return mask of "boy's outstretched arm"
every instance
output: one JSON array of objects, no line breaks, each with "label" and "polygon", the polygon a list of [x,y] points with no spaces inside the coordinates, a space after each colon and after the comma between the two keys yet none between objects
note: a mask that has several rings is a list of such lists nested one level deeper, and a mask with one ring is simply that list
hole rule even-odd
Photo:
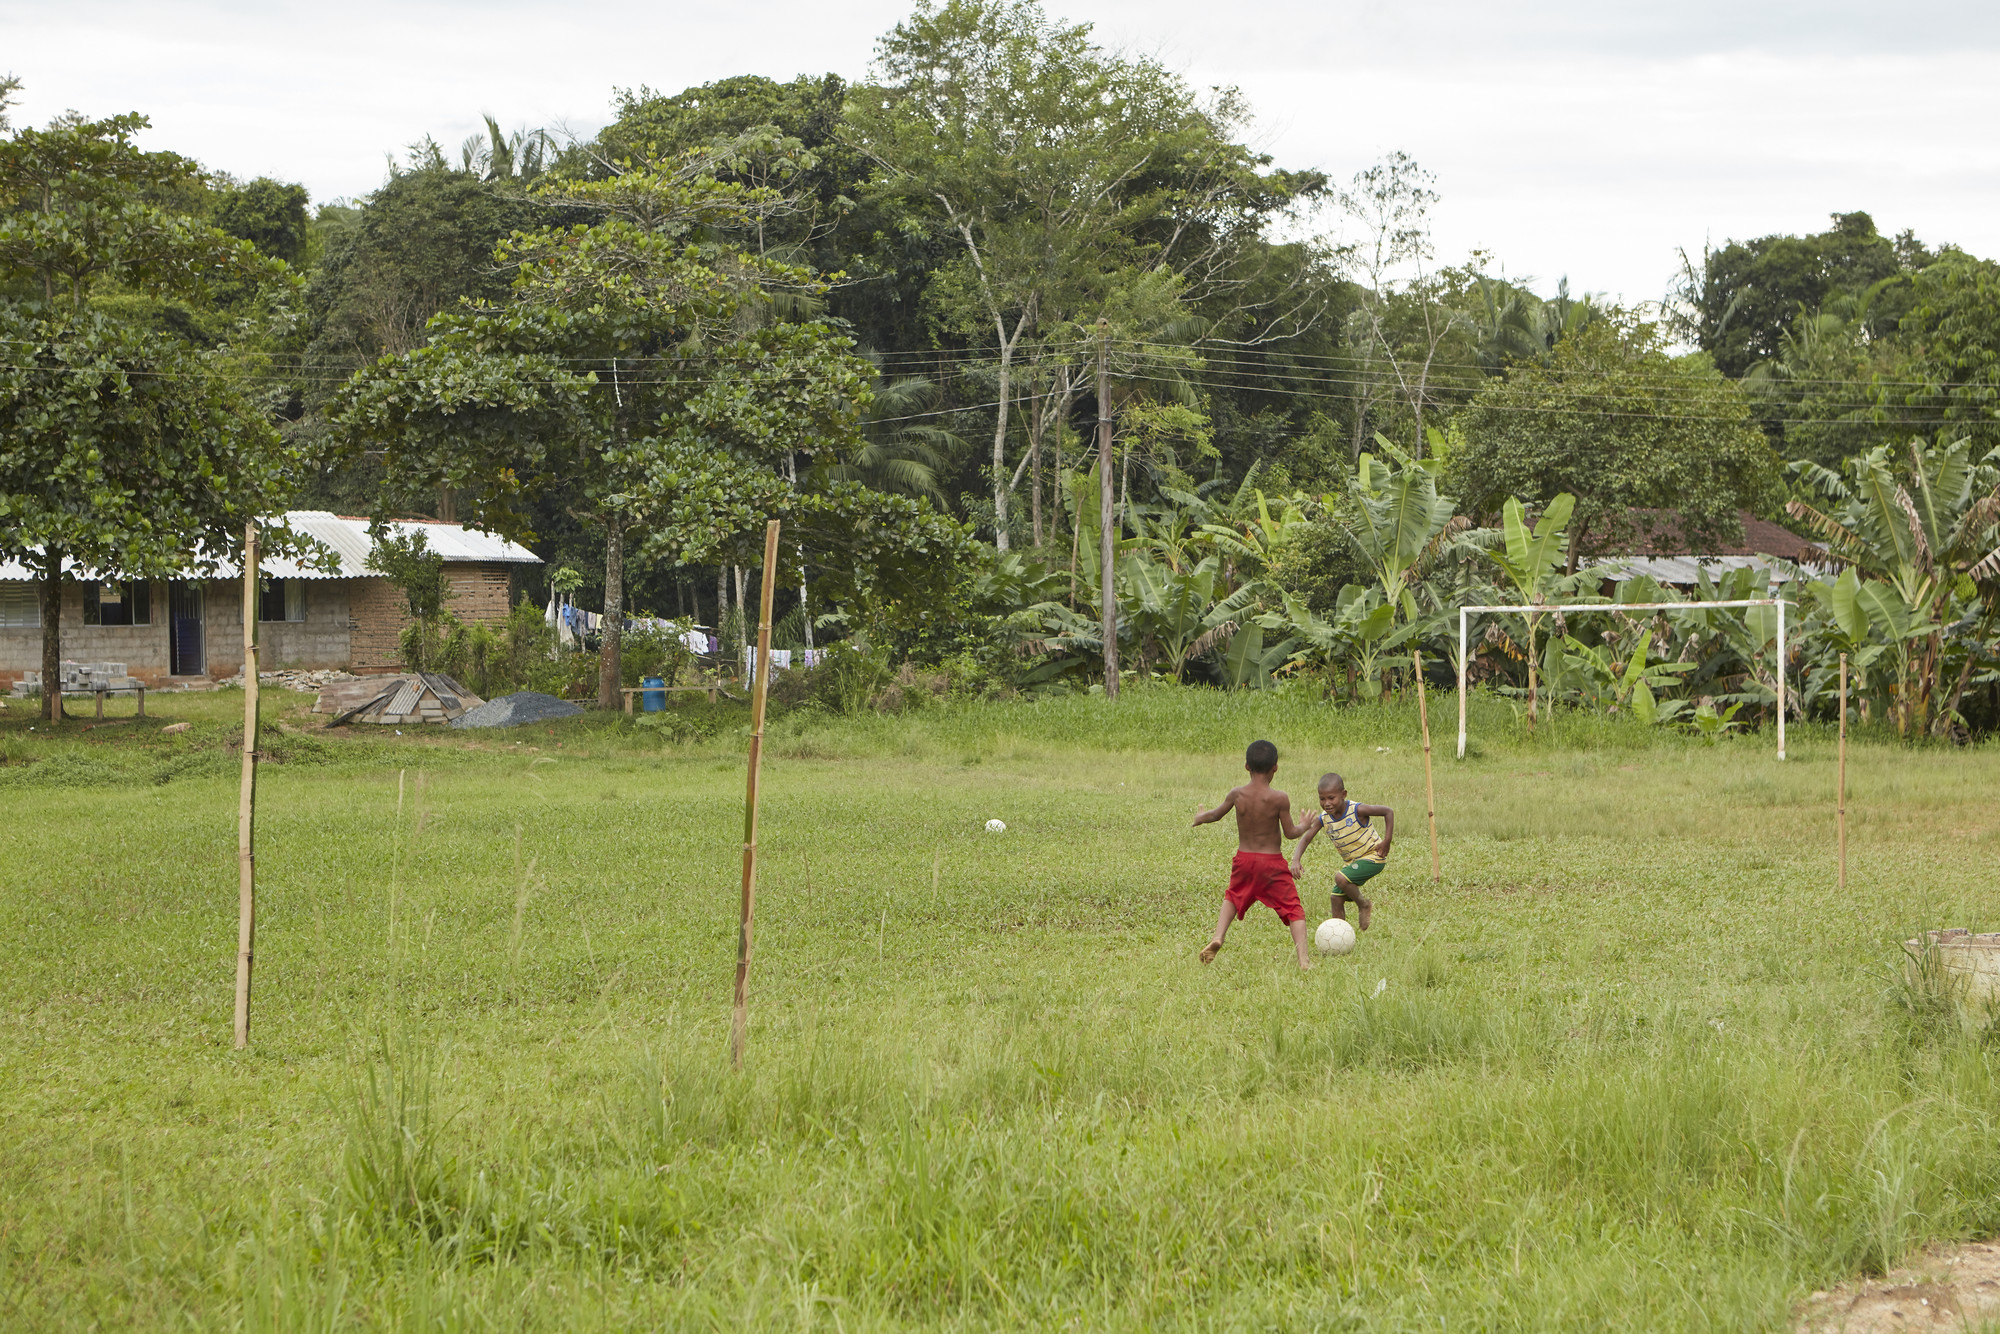
[{"label": "boy's outstretched arm", "polygon": [[1295,878],[1302,875],[1302,861],[1304,853],[1319,831],[1321,823],[1309,815],[1304,823],[1304,832],[1294,850],[1291,862],[1291,869]]},{"label": "boy's outstretched arm", "polygon": [[1356,803],[1357,814],[1364,819],[1379,816],[1383,819],[1383,832],[1378,849],[1379,854],[1385,857],[1389,854],[1393,837],[1393,829],[1394,813],[1392,808],[1380,805],[1364,805]]},{"label": "boy's outstretched arm", "polygon": [[1232,789],[1219,805],[1210,810],[1199,812],[1194,819],[1191,827],[1217,821],[1234,808],[1237,798],[1237,791]]},{"label": "boy's outstretched arm", "polygon": [[1284,836],[1288,839],[1297,839],[1307,835],[1309,827],[1318,823],[1309,818],[1304,822],[1294,824],[1288,797],[1284,797],[1280,811],[1280,818]]}]

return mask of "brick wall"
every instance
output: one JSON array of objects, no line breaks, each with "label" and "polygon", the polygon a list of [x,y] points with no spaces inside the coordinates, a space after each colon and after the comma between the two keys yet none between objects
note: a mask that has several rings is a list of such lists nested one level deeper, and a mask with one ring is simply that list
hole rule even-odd
[{"label": "brick wall", "polygon": [[349,612],[351,670],[359,673],[396,671],[401,669],[399,642],[401,630],[408,621],[407,602],[402,594],[381,578],[346,580]]},{"label": "brick wall", "polygon": [[[359,673],[401,671],[400,636],[409,619],[405,597],[381,578],[347,580],[352,670]],[[508,566],[449,562],[443,567],[452,595],[446,610],[463,622],[504,623],[509,611],[510,570]]]},{"label": "brick wall", "polygon": [[450,613],[465,623],[483,622],[490,624],[503,623],[509,615],[510,567],[503,565],[447,564],[444,568],[452,589],[452,599],[448,605]]}]

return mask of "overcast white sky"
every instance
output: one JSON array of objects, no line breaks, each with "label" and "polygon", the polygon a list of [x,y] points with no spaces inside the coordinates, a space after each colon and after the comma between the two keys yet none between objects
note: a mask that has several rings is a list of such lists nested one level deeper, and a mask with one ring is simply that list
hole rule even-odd
[{"label": "overcast white sky", "polygon": [[[1831,210],[1868,209],[1881,227],[2000,255],[2000,4],[1958,1],[1629,4],[1606,0],[1420,0],[1050,0],[1053,15],[1095,23],[1101,41],[1155,54],[1197,83],[1240,85],[1260,114],[1259,142],[1283,164],[1348,176],[1389,150],[1403,149],[1436,174],[1443,199],[1434,220],[1442,260],[1485,248],[1513,275],[1641,301],[1658,296],[1676,267],[1676,248],[1782,231],[1818,230]],[[528,123],[587,133],[606,121],[612,88],[645,84],[668,92],[737,73],[865,75],[874,39],[907,11],[894,0],[772,0],[738,5],[612,0],[572,7],[504,0],[315,0],[0,0],[0,68],[26,80],[16,119],[37,123],[68,107],[96,115],[139,109],[154,120],[148,141],[244,177],[265,174],[306,183],[316,201],[364,194],[383,180],[385,158],[427,132],[452,148],[490,111],[509,129]]]}]

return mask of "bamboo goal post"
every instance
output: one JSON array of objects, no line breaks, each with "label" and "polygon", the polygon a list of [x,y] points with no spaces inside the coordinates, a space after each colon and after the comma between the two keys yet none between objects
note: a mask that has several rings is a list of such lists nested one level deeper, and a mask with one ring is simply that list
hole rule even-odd
[{"label": "bamboo goal post", "polygon": [[1431,853],[1434,884],[1441,883],[1441,867],[1438,842],[1432,762],[1432,746],[1428,722],[1426,692],[1420,653],[1413,647],[1412,659],[1419,704]]},{"label": "bamboo goal post", "polygon": [[1845,817],[1845,782],[1848,703],[1848,656],[1843,652],[1839,658],[1840,679],[1838,761],[1837,770],[1837,828],[1839,871],[1839,889],[1844,892],[1847,885],[1847,835]]},{"label": "bamboo goal post", "polygon": [[763,571],[760,581],[760,616],[752,698],[752,725],[747,771],[745,817],[742,850],[741,908],[731,1036],[731,1065],[741,1070],[747,1038],[747,980],[752,950],[755,898],[760,764],[770,669],[770,647],[773,601],[777,573],[780,521],[773,519],[767,523]]},{"label": "bamboo goal post", "polygon": [[257,635],[259,549],[257,526],[253,520],[246,524],[243,569],[244,724],[239,809],[238,848],[239,884],[239,931],[234,1020],[234,1045],[237,1050],[248,1047],[255,919],[254,817],[255,813],[259,710],[259,681]]}]

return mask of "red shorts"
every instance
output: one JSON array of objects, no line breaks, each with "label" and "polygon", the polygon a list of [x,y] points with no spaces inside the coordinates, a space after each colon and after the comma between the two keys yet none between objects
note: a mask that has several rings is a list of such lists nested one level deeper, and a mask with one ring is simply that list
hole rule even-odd
[{"label": "red shorts", "polygon": [[1269,905],[1286,925],[1303,920],[1304,914],[1287,860],[1282,854],[1239,851],[1233,858],[1226,898],[1241,920],[1253,903],[1261,902]]}]

